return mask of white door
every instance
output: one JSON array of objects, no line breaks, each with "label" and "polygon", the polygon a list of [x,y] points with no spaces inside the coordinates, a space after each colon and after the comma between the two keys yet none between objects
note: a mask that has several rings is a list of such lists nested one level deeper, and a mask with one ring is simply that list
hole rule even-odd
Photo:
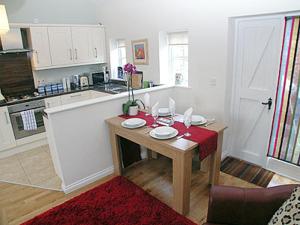
[{"label": "white door", "polygon": [[[283,35],[284,21],[282,17],[274,18],[262,18],[240,19],[235,22],[235,44],[234,69],[233,116],[233,155],[242,159],[265,167],[267,159],[267,150],[271,130],[278,76]],[[267,102],[270,97],[273,103],[270,109],[262,102]]]},{"label": "white door", "polygon": [[92,28],[90,29],[91,51],[95,62],[101,63],[105,63],[106,61],[106,47],[105,36],[105,32],[104,28],[100,27],[95,27],[97,28]]},{"label": "white door", "polygon": [[10,120],[9,114],[7,108],[8,107],[0,107],[0,151],[2,151],[6,149],[11,148],[16,146],[16,143],[12,127]]},{"label": "white door", "polygon": [[45,67],[51,66],[51,61],[49,45],[48,31],[47,27],[30,27],[31,44],[32,46],[33,52],[33,56],[32,60],[33,68],[37,69]]},{"label": "white door", "polygon": [[74,53],[74,62],[77,63],[84,63],[91,62],[91,61],[93,57],[90,51],[91,46],[90,48],[89,34],[90,28],[88,27],[73,27],[71,28],[72,32],[73,47]]},{"label": "white door", "polygon": [[49,40],[52,63],[54,66],[57,65],[72,65],[73,63],[73,54],[74,56],[72,43],[71,28],[69,27],[48,27]]}]

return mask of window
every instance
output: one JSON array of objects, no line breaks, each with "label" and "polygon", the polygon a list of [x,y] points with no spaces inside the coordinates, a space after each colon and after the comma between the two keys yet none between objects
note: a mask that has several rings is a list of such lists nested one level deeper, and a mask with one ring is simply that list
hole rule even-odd
[{"label": "window", "polygon": [[169,66],[169,75],[172,81],[177,85],[188,86],[188,33],[186,32],[177,32],[173,33],[168,33],[168,44]]},{"label": "window", "polygon": [[112,78],[123,79],[123,74],[119,72],[118,67],[123,67],[126,63],[126,43],[124,39],[118,39],[116,40],[112,40],[110,44],[111,54],[110,53],[111,66],[111,70]]}]

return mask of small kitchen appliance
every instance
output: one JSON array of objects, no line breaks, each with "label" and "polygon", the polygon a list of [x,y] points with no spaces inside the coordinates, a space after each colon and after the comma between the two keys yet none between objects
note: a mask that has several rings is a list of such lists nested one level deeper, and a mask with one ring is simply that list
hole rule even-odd
[{"label": "small kitchen appliance", "polygon": [[89,77],[85,75],[81,75],[80,78],[80,85],[81,89],[83,87],[88,87],[89,85],[88,78]]}]

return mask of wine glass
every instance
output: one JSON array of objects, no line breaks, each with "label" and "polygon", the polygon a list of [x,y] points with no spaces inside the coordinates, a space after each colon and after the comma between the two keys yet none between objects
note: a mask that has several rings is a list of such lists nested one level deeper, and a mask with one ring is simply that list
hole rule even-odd
[{"label": "wine glass", "polygon": [[158,111],[156,110],[157,111],[152,111],[152,116],[154,120],[154,124],[153,122],[152,127],[158,127],[158,124],[156,122],[158,118]]},{"label": "wine glass", "polygon": [[175,110],[172,108],[170,108],[169,111],[170,111],[171,123],[170,125],[173,126],[171,125],[175,125],[174,124]]},{"label": "wine glass", "polygon": [[188,132],[188,130],[191,125],[191,117],[190,116],[184,119],[184,124],[186,127],[187,129],[185,134],[184,132],[184,136],[188,137],[191,136],[191,133]]}]

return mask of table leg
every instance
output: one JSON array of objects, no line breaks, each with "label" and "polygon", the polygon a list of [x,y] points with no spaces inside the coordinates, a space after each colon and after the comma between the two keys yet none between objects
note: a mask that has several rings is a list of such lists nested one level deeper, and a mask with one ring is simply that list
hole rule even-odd
[{"label": "table leg", "polygon": [[211,153],[210,162],[209,180],[209,184],[213,185],[217,185],[219,183],[219,179],[221,162],[222,149],[223,139],[223,131],[218,134],[218,138],[217,149],[212,155]]},{"label": "table leg", "polygon": [[110,128],[110,139],[112,151],[112,155],[114,167],[114,171],[115,175],[121,175],[122,173],[121,163],[120,152],[119,146],[118,137],[114,131],[113,128]]},{"label": "table leg", "polygon": [[173,160],[173,208],[178,212],[181,214],[185,215],[189,212],[190,204],[190,188],[191,184],[192,162],[192,151],[190,151],[186,153],[182,153],[178,152]]}]

